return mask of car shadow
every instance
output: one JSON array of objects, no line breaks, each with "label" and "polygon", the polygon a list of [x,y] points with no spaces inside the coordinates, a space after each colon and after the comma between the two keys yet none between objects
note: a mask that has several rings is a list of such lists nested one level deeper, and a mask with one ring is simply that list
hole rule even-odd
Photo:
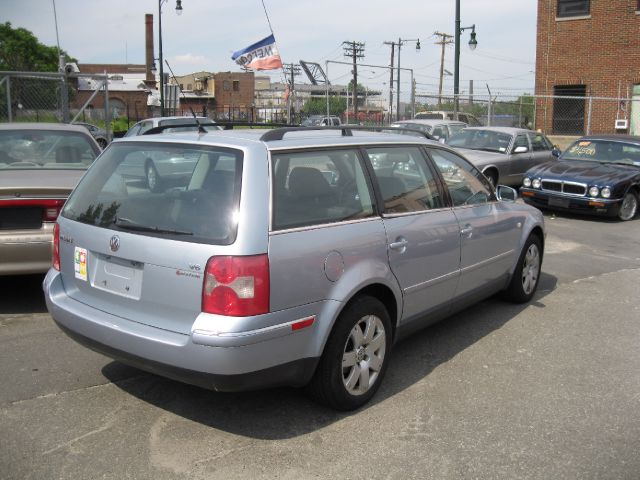
[{"label": "car shadow", "polygon": [[44,274],[34,274],[35,275],[0,276],[0,291],[3,293],[0,296],[0,314],[46,313],[47,312],[42,285],[44,278]]},{"label": "car shadow", "polygon": [[393,354],[388,370],[380,389],[369,404],[354,412],[337,412],[316,403],[305,394],[303,389],[282,388],[240,393],[219,393],[175,381],[137,370],[139,374],[123,380],[121,363],[112,362],[103,368],[102,373],[119,388],[138,399],[176,415],[203,425],[238,435],[265,440],[278,440],[292,438],[312,432],[392,398],[426,377],[438,366],[445,363],[481,339],[502,327],[526,308],[544,308],[543,298],[555,288],[556,278],[543,272],[537,294],[529,304],[517,305],[505,302],[497,297],[493,297],[436,324],[418,332],[394,345]]},{"label": "car shadow", "polygon": [[[545,218],[546,219],[563,218],[596,222],[606,224],[616,224],[625,223],[620,220],[616,217],[608,217],[595,215],[591,215],[578,212],[555,211],[551,210],[541,210]],[[637,220],[640,217],[637,217],[631,221]]]}]

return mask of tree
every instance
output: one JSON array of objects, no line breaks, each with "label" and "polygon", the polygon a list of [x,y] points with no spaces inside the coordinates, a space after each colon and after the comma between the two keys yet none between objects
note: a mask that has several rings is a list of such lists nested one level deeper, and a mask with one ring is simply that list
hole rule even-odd
[{"label": "tree", "polygon": [[[305,102],[301,110],[302,113],[306,115],[317,114],[326,114],[327,108],[326,99],[314,97]],[[329,99],[329,114],[339,116],[343,115],[346,109],[346,99],[330,96]]]},{"label": "tree", "polygon": [[[0,70],[5,71],[23,71],[54,72],[58,71],[58,51],[57,47],[47,46],[39,42],[37,38],[30,31],[23,28],[13,28],[10,22],[0,24]],[[74,61],[63,51],[61,53],[69,61]]]},{"label": "tree", "polygon": [[[58,48],[42,44],[30,31],[23,28],[13,28],[10,21],[0,25],[0,71],[39,72],[57,72],[59,67],[59,57]],[[10,88],[11,108],[14,113],[18,107],[27,110],[54,110],[58,107],[60,92],[60,82],[52,82],[51,80],[28,78],[13,79]],[[0,112],[7,111],[6,95],[0,91]],[[76,61],[63,51],[59,53],[65,57],[65,62]],[[69,95],[72,95],[72,90],[69,86]]]}]

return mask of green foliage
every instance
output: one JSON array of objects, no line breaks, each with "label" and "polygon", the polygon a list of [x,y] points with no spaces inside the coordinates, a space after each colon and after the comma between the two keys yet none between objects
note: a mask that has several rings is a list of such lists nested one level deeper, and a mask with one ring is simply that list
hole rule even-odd
[{"label": "green foliage", "polygon": [[[30,31],[23,28],[13,28],[10,21],[0,25],[0,70],[7,71],[23,71],[54,72],[58,71],[58,52],[57,47],[46,46],[38,41],[38,40]],[[66,52],[62,51],[68,61],[73,61],[73,59],[67,56]]]},{"label": "green foliage", "polygon": [[[127,120],[127,117],[122,116],[111,121],[111,126],[112,132],[126,132],[129,128],[129,124]],[[99,125],[102,126],[104,125]]]},{"label": "green foliage", "polygon": [[[310,98],[304,105],[301,110],[301,113],[305,115],[322,114],[326,114],[327,109],[326,98]],[[343,115],[346,109],[346,99],[333,96],[329,96],[329,109],[330,115],[334,115],[339,116]]]}]

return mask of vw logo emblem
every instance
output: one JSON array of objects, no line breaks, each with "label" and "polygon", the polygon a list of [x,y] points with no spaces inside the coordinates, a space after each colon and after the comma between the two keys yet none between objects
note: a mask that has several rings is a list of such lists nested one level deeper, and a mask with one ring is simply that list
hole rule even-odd
[{"label": "vw logo emblem", "polygon": [[118,236],[117,235],[113,235],[115,236],[112,236],[109,243],[111,251],[115,252],[116,251],[119,249],[120,245],[120,240]]}]

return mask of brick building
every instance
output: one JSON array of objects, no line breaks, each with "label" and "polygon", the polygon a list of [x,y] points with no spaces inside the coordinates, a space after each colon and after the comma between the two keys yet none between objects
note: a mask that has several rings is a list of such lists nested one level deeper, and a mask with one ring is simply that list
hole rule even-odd
[{"label": "brick building", "polygon": [[[536,95],[557,96],[552,99],[538,99],[536,109],[536,126],[549,134],[579,135],[588,131],[592,133],[614,133],[617,119],[626,119],[629,126],[627,130],[617,130],[618,134],[628,132],[640,135],[640,0],[538,0],[536,72]],[[561,97],[585,97],[634,98],[634,101],[605,100]]]},{"label": "brick building", "polygon": [[[133,121],[150,116],[151,111],[147,104],[150,90],[145,81],[147,74],[146,65],[124,64],[79,64],[79,71],[77,83],[78,88],[76,96],[72,99],[71,109],[78,109],[89,99],[98,87],[105,72],[109,78],[109,105],[112,118],[126,117]],[[104,95],[100,94],[93,97],[87,108],[88,118],[86,113],[83,119],[88,121],[93,120],[104,119]],[[96,112],[93,119],[92,111]]]}]

